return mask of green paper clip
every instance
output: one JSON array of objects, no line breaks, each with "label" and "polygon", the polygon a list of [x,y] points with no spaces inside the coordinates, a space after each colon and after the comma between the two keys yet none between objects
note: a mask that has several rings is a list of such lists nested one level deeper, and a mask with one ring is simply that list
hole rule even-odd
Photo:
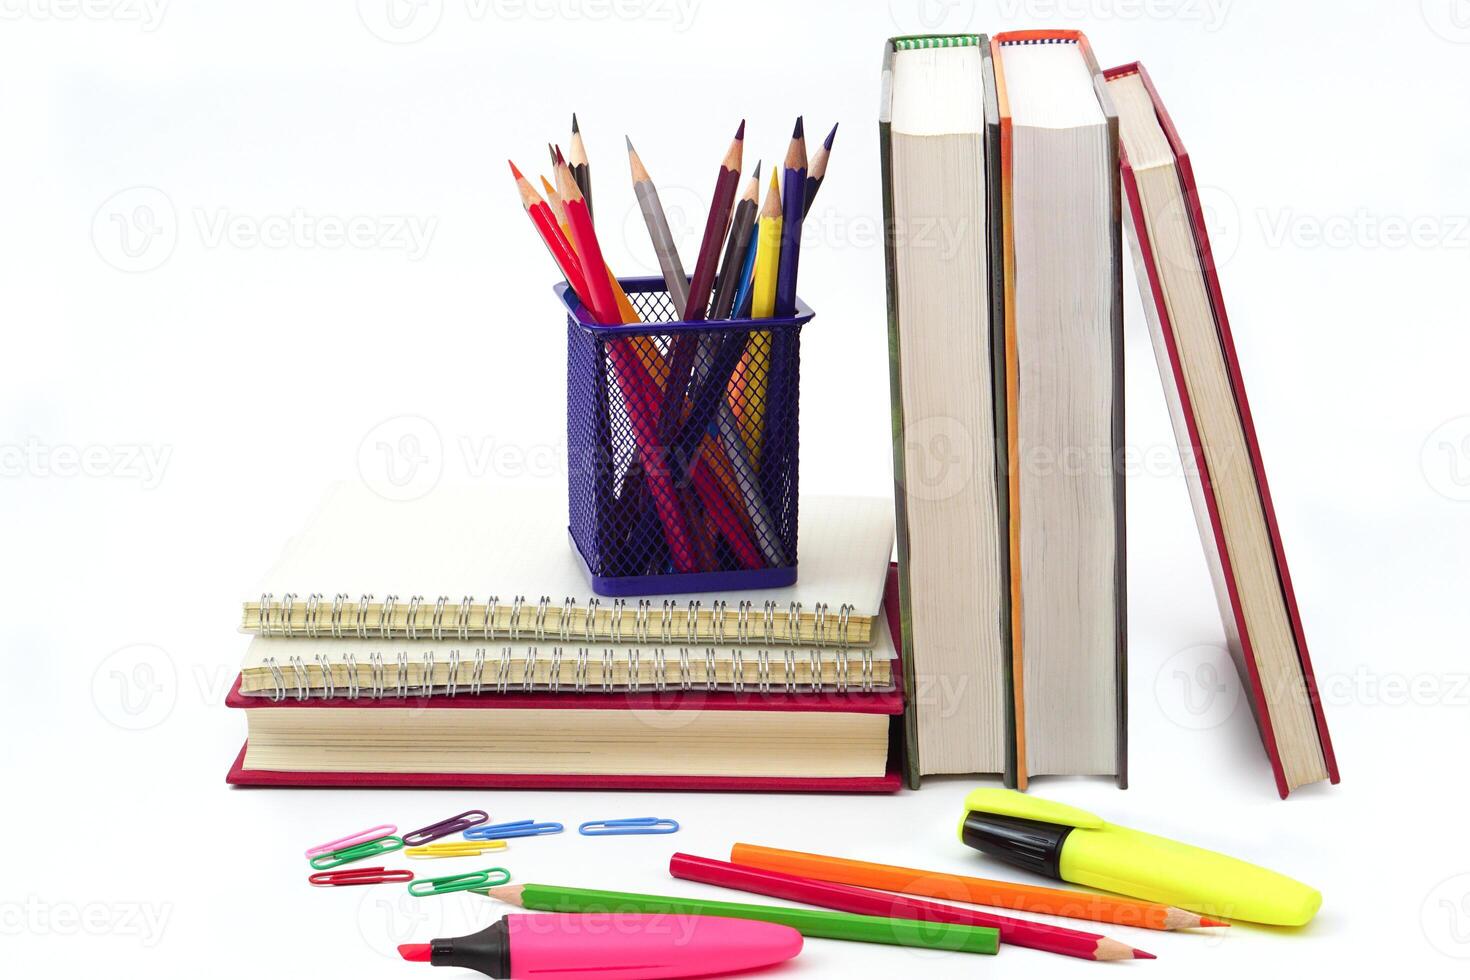
[{"label": "green paper clip", "polygon": [[485,870],[414,881],[408,885],[408,892],[415,897],[427,897],[474,889],[493,887],[506,884],[512,879],[507,869],[496,867]]},{"label": "green paper clip", "polygon": [[405,846],[404,841],[398,836],[384,836],[370,841],[315,856],[310,859],[311,868],[318,870],[326,870],[369,857],[400,850]]}]

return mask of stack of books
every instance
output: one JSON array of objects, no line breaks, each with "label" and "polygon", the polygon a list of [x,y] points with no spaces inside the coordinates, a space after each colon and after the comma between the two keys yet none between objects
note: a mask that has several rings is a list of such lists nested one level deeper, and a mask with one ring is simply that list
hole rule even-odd
[{"label": "stack of books", "polygon": [[566,535],[557,494],[446,486],[413,503],[386,502],[358,483],[335,487],[309,526],[292,540],[253,600],[243,603],[241,628],[251,638],[228,705],[244,711],[250,735],[227,779],[241,785],[455,787],[574,787],[892,791],[900,788],[897,737],[903,704],[895,631],[898,621],[892,506],[881,498],[804,498],[802,575],[798,584],[777,590],[617,599],[591,597]]},{"label": "stack of books", "polygon": [[904,663],[911,691],[943,677],[953,695],[940,711],[918,698],[907,715],[909,782],[931,773],[999,773],[1014,787],[1036,774],[1127,776],[1127,663],[1121,242],[1125,224],[1181,451],[1191,456],[1191,493],[1224,620],[1282,796],[1297,786],[1338,777],[1188,158],[1147,74],[1137,63],[1102,72],[1080,31],[1024,31],[995,35],[933,35],[890,39],[885,48],[881,129]]}]

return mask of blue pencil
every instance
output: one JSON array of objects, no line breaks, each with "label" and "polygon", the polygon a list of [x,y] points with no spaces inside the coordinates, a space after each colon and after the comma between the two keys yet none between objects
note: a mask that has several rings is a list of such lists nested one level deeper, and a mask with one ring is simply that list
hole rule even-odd
[{"label": "blue pencil", "polygon": [[757,240],[753,237],[746,254],[740,280],[731,314],[732,318],[749,318],[751,310],[754,266],[757,252]]}]

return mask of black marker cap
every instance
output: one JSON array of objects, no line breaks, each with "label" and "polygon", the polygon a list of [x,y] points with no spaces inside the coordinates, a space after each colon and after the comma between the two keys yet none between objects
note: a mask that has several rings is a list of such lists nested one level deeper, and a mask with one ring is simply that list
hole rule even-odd
[{"label": "black marker cap", "polygon": [[449,939],[435,939],[431,944],[431,964],[436,967],[447,966],[461,967],[481,972],[492,978],[509,978],[511,969],[511,954],[508,924],[505,919],[501,919],[485,929],[467,936]]},{"label": "black marker cap", "polygon": [[961,839],[967,845],[991,856],[1026,870],[1060,880],[1060,860],[1063,844],[1074,827],[1029,820],[979,811],[969,811],[961,828]]}]

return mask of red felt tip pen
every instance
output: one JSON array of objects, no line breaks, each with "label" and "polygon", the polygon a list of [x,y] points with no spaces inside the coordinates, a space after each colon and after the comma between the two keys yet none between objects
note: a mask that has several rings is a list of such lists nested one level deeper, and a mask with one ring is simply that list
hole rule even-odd
[{"label": "red felt tip pen", "polygon": [[598,914],[510,914],[478,933],[454,939],[435,939],[432,943],[399,945],[399,953],[405,960],[472,969],[501,980],[588,980],[645,980],[707,976],[764,968],[792,958],[802,949],[802,936],[793,928],[772,923],[703,916]]}]

